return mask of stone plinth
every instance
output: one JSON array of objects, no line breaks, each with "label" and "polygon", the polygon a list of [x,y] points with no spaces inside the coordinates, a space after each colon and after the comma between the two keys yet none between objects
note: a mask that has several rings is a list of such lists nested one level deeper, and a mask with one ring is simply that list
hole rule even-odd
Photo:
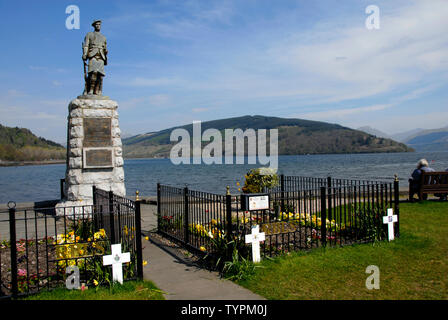
[{"label": "stone plinth", "polygon": [[67,154],[67,164],[65,180],[65,199],[58,205],[91,205],[93,200],[92,185],[107,191],[112,191],[119,196],[126,196],[123,165],[121,133],[119,126],[117,110],[118,106],[117,102],[109,99],[83,99],[77,98],[69,103]]}]

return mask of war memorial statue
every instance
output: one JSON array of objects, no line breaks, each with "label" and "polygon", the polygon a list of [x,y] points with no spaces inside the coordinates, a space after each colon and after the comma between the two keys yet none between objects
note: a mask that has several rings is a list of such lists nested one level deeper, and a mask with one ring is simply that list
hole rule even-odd
[{"label": "war memorial statue", "polygon": [[[83,95],[93,95],[102,96],[102,84],[105,73],[104,68],[107,64],[107,41],[105,36],[100,33],[101,27],[101,20],[95,20],[92,24],[94,31],[86,34],[82,47],[83,51],[82,58],[84,62],[84,71],[85,87]],[[88,65],[88,70],[86,75],[86,60],[89,60]]]},{"label": "war memorial statue", "polygon": [[[68,108],[67,147],[67,156],[64,191],[64,197],[56,207],[57,214],[63,214],[64,207],[71,206],[88,206],[82,208],[82,214],[91,213],[84,210],[90,210],[93,203],[92,187],[94,186],[105,191],[112,191],[115,195],[126,196],[122,151],[121,131],[119,127],[118,114],[118,103],[106,96],[102,95],[103,76],[105,76],[104,67],[107,63],[107,48],[105,36],[100,33],[101,21],[96,19],[92,24],[95,30],[86,34],[82,47],[83,51],[82,59],[84,63],[84,76],[85,84],[83,94],[71,101]],[[86,70],[88,59],[88,73]]]}]

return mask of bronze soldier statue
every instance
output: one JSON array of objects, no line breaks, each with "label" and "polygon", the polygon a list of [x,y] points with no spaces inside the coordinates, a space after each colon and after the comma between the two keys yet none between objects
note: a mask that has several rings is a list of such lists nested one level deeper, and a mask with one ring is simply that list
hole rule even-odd
[{"label": "bronze soldier statue", "polygon": [[[103,77],[105,76],[104,67],[107,63],[107,52],[106,37],[100,33],[101,25],[101,20],[96,20],[91,24],[95,28],[94,32],[89,32],[85,37],[83,45],[83,54],[82,58],[84,62],[84,67],[85,87],[83,95],[95,95],[102,96],[102,87]],[[86,60],[89,59],[88,66],[88,77],[86,74]]]}]

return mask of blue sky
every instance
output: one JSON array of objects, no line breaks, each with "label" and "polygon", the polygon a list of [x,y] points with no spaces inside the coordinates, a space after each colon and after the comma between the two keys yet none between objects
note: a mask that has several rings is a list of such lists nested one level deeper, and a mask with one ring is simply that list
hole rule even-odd
[{"label": "blue sky", "polygon": [[[38,135],[59,142],[66,141],[67,104],[83,91],[83,76],[81,44],[86,33],[92,30],[91,23],[96,18],[103,19],[102,32],[108,39],[109,60],[104,81],[104,94],[119,102],[120,126],[125,134],[137,134],[190,123],[194,120],[209,120],[246,115],[261,115],[309,119],[336,123],[355,128],[369,125],[390,134],[417,128],[435,128],[448,126],[448,0],[392,1],[273,0],[115,1],[0,1],[0,36],[3,42],[0,63],[0,123],[9,126],[27,127]],[[367,30],[365,8],[372,3],[380,8],[380,30]],[[80,30],[68,30],[64,24],[68,16],[65,12],[68,5],[77,5],[80,10]]]}]

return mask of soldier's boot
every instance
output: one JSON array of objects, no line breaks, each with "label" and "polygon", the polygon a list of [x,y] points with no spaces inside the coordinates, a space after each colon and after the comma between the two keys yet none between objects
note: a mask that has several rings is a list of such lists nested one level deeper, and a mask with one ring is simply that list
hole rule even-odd
[{"label": "soldier's boot", "polygon": [[103,77],[105,76],[101,76],[100,79],[99,90],[99,94],[102,95],[103,81]]},{"label": "soldier's boot", "polygon": [[97,83],[97,77],[95,72],[91,72],[89,76],[89,90],[88,94],[91,95],[93,95],[95,91],[96,81]]},{"label": "soldier's boot", "polygon": [[95,94],[99,96],[102,96],[102,76],[98,75],[97,78],[97,80],[95,86]]}]

